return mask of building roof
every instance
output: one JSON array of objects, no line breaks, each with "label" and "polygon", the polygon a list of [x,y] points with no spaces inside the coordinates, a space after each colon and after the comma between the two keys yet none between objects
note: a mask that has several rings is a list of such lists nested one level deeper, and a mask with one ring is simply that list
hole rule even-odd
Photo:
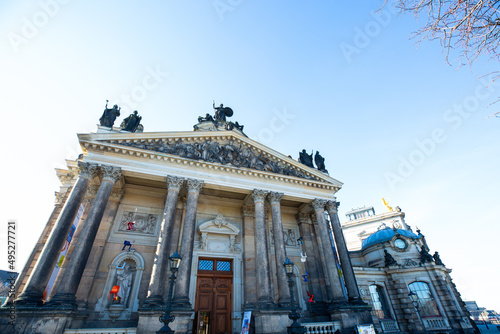
[{"label": "building roof", "polygon": [[394,230],[390,228],[386,228],[378,231],[374,233],[362,242],[362,250],[373,245],[391,240],[396,234],[396,232],[401,235],[408,238],[417,239],[421,237],[410,231],[401,229]]}]

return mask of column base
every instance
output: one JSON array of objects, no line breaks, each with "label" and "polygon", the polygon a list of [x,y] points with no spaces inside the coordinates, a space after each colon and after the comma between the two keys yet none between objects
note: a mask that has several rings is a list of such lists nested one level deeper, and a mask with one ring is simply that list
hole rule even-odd
[{"label": "column base", "polygon": [[266,300],[264,301],[259,301],[257,305],[259,311],[260,310],[274,310],[278,308],[276,304],[270,300]]},{"label": "column base", "polygon": [[70,293],[56,293],[53,297],[49,302],[45,303],[44,307],[47,308],[61,309],[68,310],[76,310],[77,308],[76,298],[74,294]]},{"label": "column base", "polygon": [[165,308],[165,304],[163,299],[161,296],[157,295],[154,296],[148,297],[147,297],[144,303],[141,308],[142,309],[163,309]]},{"label": "column base", "polygon": [[172,310],[194,311],[193,307],[189,300],[189,298],[180,298],[176,299],[173,299],[171,309],[172,307]]},{"label": "column base", "polygon": [[279,300],[278,303],[278,307],[282,308],[291,309],[293,305],[292,306],[291,299],[285,299],[283,300]]},{"label": "column base", "polygon": [[15,305],[16,307],[25,308],[29,308],[41,306],[44,304],[43,299],[42,301],[43,296],[42,294],[34,292],[23,292],[18,298],[14,300]]}]

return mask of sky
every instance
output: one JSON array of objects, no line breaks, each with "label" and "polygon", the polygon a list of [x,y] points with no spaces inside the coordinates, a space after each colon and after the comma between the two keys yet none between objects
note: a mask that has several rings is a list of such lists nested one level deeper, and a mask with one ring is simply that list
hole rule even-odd
[{"label": "sky", "polygon": [[54,196],[60,185],[53,168],[65,167],[65,159],[75,159],[80,152],[76,134],[94,132],[107,100],[122,107],[122,115],[115,124],[137,109],[146,131],[190,131],[200,115],[213,112],[212,103],[223,104],[235,110],[232,120],[244,125],[247,136],[296,159],[301,149],[320,151],[330,175],[345,184],[338,194],[341,221],[346,221],[345,212],[358,207],[373,205],[377,213],[386,212],[382,198],[406,212],[406,222],[414,228],[418,226],[426,237],[432,253],[437,250],[465,300],[476,300],[480,306],[500,311],[500,294],[495,286],[500,275],[498,236],[500,231],[498,214],[499,118],[487,117],[500,110],[500,82],[491,82],[491,74],[499,68],[497,63],[481,56],[471,67],[447,62],[439,41],[419,41],[411,37],[423,22],[411,15],[398,13],[390,4],[381,9],[383,1],[358,1],[352,2],[277,0],[272,2],[257,0],[171,1],[70,1],[66,0],[16,1],[0,0],[0,107],[3,125],[0,134],[0,186],[0,241],[1,245],[0,269],[7,269],[7,221],[17,220],[16,270],[21,271],[53,208]]}]

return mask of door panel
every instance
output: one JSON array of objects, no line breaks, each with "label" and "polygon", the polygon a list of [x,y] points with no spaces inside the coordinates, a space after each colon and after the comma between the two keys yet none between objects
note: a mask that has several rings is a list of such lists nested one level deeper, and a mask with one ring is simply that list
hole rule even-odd
[{"label": "door panel", "polygon": [[[216,270],[198,270],[197,288],[195,308],[195,312],[202,311],[210,312],[209,334],[227,334],[232,333],[231,311],[232,303],[232,271],[228,273],[227,267],[224,267],[225,271],[221,273]],[[203,260],[205,265],[206,260]],[[210,267],[215,269],[215,266]]]}]

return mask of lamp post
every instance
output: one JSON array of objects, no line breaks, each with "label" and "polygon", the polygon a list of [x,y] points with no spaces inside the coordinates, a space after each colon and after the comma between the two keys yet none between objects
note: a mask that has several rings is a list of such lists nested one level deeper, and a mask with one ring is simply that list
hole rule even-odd
[{"label": "lamp post", "polygon": [[171,276],[169,277],[170,281],[169,292],[165,312],[165,314],[158,319],[165,324],[160,330],[155,333],[157,334],[171,334],[176,333],[167,325],[175,320],[175,316],[171,315],[171,309],[173,288],[175,283],[176,277],[176,273],[178,270],[180,263],[182,259],[177,250],[169,257],[170,263],[169,261],[170,266]]},{"label": "lamp post", "polygon": [[293,278],[292,280],[294,263],[288,258],[287,258],[284,264],[286,274],[288,278],[288,283],[290,291],[291,301],[291,312],[288,317],[293,321],[291,325],[287,329],[287,334],[306,334],[306,328],[300,325],[297,321],[302,316],[299,312],[298,308],[295,307],[294,288],[293,290],[294,285]]},{"label": "lamp post", "polygon": [[419,311],[419,307],[418,298],[419,300],[418,294],[412,291],[410,291],[409,294],[409,296],[413,304],[416,311],[418,317],[423,326],[424,330],[424,333],[428,334],[424,323]]}]

